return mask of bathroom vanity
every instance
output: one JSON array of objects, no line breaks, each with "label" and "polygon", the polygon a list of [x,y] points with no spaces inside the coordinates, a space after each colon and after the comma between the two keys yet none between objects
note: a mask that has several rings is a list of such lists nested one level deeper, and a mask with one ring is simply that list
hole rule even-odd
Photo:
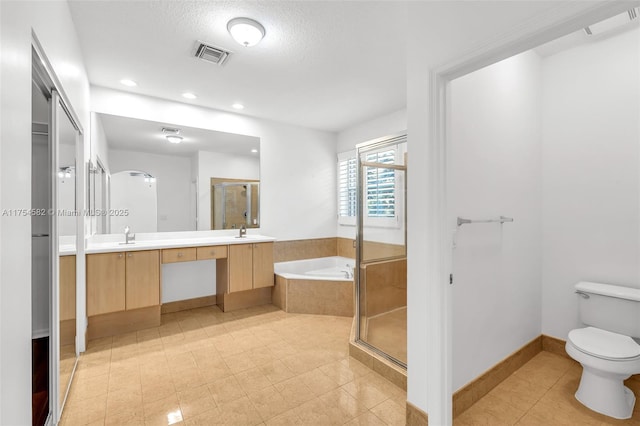
[{"label": "bathroom vanity", "polygon": [[211,296],[175,301],[166,304],[175,306],[177,302],[186,308],[216,304],[225,312],[271,302],[271,288],[274,284],[273,257],[273,238],[255,235],[243,237],[204,237],[158,240],[139,240],[129,244],[121,242],[106,242],[89,244],[86,250],[86,267],[88,335],[90,339],[123,333],[159,325],[163,309],[162,288],[163,270],[174,263],[197,267],[200,262],[215,261],[215,272],[202,285],[209,288]]}]

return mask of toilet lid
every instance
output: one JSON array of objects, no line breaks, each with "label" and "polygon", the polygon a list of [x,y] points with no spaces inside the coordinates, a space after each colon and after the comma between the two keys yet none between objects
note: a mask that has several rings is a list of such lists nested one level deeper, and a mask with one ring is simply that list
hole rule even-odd
[{"label": "toilet lid", "polygon": [[615,360],[628,359],[640,356],[640,346],[631,337],[592,327],[581,328],[569,331],[568,339],[575,347],[581,351],[599,358]]}]

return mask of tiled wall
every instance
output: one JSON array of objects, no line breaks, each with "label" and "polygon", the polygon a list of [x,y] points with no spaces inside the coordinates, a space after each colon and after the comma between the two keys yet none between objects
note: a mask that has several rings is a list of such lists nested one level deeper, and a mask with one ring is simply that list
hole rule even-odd
[{"label": "tiled wall", "polygon": [[337,255],[340,256],[355,259],[356,255],[355,241],[352,239],[338,237],[337,240]]},{"label": "tiled wall", "polygon": [[281,262],[316,258],[334,256],[338,255],[336,244],[336,237],[329,238],[311,239],[287,241],[276,241],[274,244],[274,262]]},{"label": "tiled wall", "polygon": [[[356,249],[353,239],[338,237],[326,238],[285,241],[276,241],[274,245],[274,262],[279,262],[308,259],[332,256],[340,256],[355,259],[356,255]],[[405,247],[401,245],[365,241],[363,255],[368,259],[381,259],[393,257],[404,256],[406,253]]]},{"label": "tiled wall", "polygon": [[393,260],[383,261],[361,265],[361,290],[363,288],[364,314],[369,317],[401,307],[407,306],[407,267],[406,258]]}]

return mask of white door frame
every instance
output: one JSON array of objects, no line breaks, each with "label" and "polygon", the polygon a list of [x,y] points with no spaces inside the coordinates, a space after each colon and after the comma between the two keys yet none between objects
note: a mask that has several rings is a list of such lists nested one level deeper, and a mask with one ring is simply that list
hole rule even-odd
[{"label": "white door frame", "polygon": [[452,270],[452,245],[450,229],[456,228],[452,218],[448,217],[448,197],[446,185],[450,158],[446,159],[446,151],[449,141],[448,127],[450,106],[449,83],[453,80],[482,68],[538,46],[639,5],[640,1],[605,1],[594,4],[577,12],[571,12],[575,4],[563,2],[558,8],[542,17],[527,22],[499,40],[445,65],[429,71],[429,143],[432,154],[428,159],[429,175],[433,182],[427,188],[428,205],[432,206],[431,220],[427,221],[427,235],[433,236],[429,249],[428,267],[431,272],[428,286],[432,301],[429,305],[427,334],[428,344],[432,349],[432,362],[427,366],[428,384],[427,400],[429,424],[452,425],[452,384],[452,292],[449,283],[449,275]]}]

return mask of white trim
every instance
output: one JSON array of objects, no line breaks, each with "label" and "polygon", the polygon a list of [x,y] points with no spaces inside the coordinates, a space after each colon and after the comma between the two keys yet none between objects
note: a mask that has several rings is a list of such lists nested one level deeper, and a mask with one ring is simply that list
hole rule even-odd
[{"label": "white trim", "polygon": [[58,202],[58,188],[56,174],[58,167],[58,155],[59,127],[60,121],[58,105],[64,105],[58,90],[52,89],[50,103],[50,122],[49,143],[51,180],[49,205],[54,213],[49,216],[50,224],[50,304],[50,322],[51,334],[49,340],[50,377],[49,390],[50,411],[53,416],[54,423],[58,422],[61,416],[59,387],[60,375],[60,332],[59,309],[59,242],[57,218]]},{"label": "white trim", "polygon": [[446,182],[448,161],[445,154],[448,140],[447,129],[449,100],[447,87],[452,80],[580,29],[590,24],[623,12],[640,3],[636,1],[606,1],[595,3],[588,8],[573,2],[567,2],[544,15],[528,21],[492,42],[443,66],[433,69],[429,74],[429,114],[428,169],[431,183],[427,186],[427,199],[432,208],[426,214],[427,235],[431,235],[427,242],[427,271],[428,311],[427,337],[428,345],[433,348],[427,363],[427,405],[429,409],[429,423],[440,425],[452,425],[452,292],[448,283],[452,264],[451,235],[448,231],[456,226],[448,220]]}]

